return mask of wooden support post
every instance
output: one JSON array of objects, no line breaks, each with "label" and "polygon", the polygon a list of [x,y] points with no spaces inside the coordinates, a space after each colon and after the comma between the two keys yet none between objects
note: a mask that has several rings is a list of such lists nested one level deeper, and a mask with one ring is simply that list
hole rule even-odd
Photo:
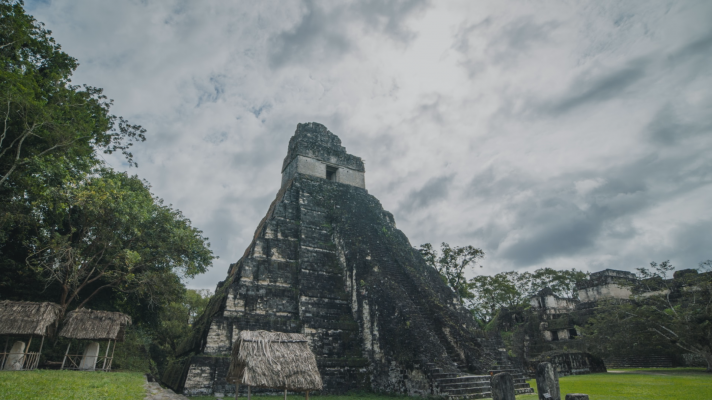
[{"label": "wooden support post", "polygon": [[106,367],[109,350],[109,349],[111,346],[111,339],[109,339],[109,340],[107,343],[107,349],[106,347],[104,362],[102,367],[102,371],[106,371]]},{"label": "wooden support post", "polygon": [[44,341],[45,337],[43,336],[42,336],[40,348],[38,352],[37,351],[36,361],[34,364],[33,369],[37,368],[40,359]]},{"label": "wooden support post", "polygon": [[114,354],[117,341],[116,342],[116,338],[114,341],[114,345],[112,349],[112,353],[111,358],[109,362],[108,369],[110,371],[112,367],[113,359]]},{"label": "wooden support post", "polygon": [[68,345],[67,350],[66,350],[62,365],[60,369],[63,370],[68,354],[69,348],[70,350],[71,343],[71,341]]},{"label": "wooden support post", "polygon": [[307,390],[305,394],[305,400],[309,400],[309,390]]},{"label": "wooden support post", "polygon": [[252,386],[248,385],[248,400],[251,400],[251,387]]},{"label": "wooden support post", "polygon": [[284,393],[284,400],[287,400],[287,389],[285,386]]},{"label": "wooden support post", "polygon": [[30,348],[33,336],[30,336],[27,347],[26,346],[22,361],[22,368],[20,369],[25,370],[25,366],[30,367],[28,361],[31,361],[28,356],[30,351]]},{"label": "wooden support post", "polygon": [[235,386],[235,399],[237,400],[239,395],[239,383],[236,383]]},{"label": "wooden support post", "polygon": [[5,349],[4,351],[2,363],[2,366],[0,366],[0,370],[4,370],[5,363],[8,356],[7,351],[8,344],[9,340],[9,335],[6,339]]}]

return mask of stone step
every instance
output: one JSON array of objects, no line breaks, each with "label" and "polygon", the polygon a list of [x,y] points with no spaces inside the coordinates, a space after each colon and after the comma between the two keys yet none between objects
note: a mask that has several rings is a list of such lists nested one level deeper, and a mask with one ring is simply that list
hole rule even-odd
[{"label": "stone step", "polygon": [[437,380],[453,378],[455,378],[459,375],[458,374],[452,373],[434,373],[436,374],[431,374],[432,377]]},{"label": "stone step", "polygon": [[467,395],[445,395],[445,398],[449,400],[465,400],[474,399],[491,398],[491,394],[492,393],[488,392],[486,393],[482,393]]},{"label": "stone step", "polygon": [[455,382],[464,381],[485,382],[490,382],[490,375],[461,375],[455,377],[440,379],[437,381],[442,382]]},{"label": "stone step", "polygon": [[473,387],[457,388],[444,390],[441,392],[451,396],[456,395],[468,395],[482,393],[491,393],[491,387]]},{"label": "stone step", "polygon": [[489,382],[462,382],[460,383],[456,383],[438,384],[438,387],[443,391],[448,391],[451,389],[474,388],[488,388],[491,386]]}]

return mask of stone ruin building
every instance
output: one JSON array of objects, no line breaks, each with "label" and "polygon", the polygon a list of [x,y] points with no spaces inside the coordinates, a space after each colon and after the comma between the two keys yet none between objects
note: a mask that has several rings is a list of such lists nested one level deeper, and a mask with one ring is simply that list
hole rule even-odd
[{"label": "stone ruin building", "polygon": [[556,341],[573,339],[581,334],[575,328],[574,321],[571,317],[572,312],[589,310],[595,307],[598,301],[612,299],[619,299],[628,300],[632,294],[631,286],[636,280],[635,274],[625,271],[608,269],[590,274],[589,279],[577,283],[578,299],[563,298],[555,295],[551,289],[545,288],[529,300],[533,309],[541,312],[544,317],[539,326],[545,341]]},{"label": "stone ruin building", "polygon": [[[530,299],[531,308],[538,314],[539,336],[531,338],[530,348],[548,349],[543,356],[556,365],[558,357],[564,360],[558,364],[560,375],[587,373],[602,369],[600,362],[586,352],[587,348],[586,340],[575,327],[583,326],[590,317],[595,314],[600,302],[611,300],[627,301],[636,290],[640,290],[639,281],[634,273],[624,271],[608,269],[590,274],[589,279],[577,283],[578,299],[563,298],[555,295],[551,289],[546,288]],[[699,365],[692,355],[680,355],[681,360],[676,360],[669,354],[661,354],[645,349],[638,353],[602,359],[606,367],[672,367],[680,363],[687,365]],[[691,270],[681,270],[676,272],[675,277],[681,276]],[[647,292],[648,295],[661,292]],[[572,362],[573,366],[563,365]]]},{"label": "stone ruin building", "polygon": [[317,123],[298,124],[283,164],[281,187],[240,260],[230,266],[226,280],[220,283],[206,311],[195,323],[193,336],[181,346],[182,359],[172,364],[163,375],[164,383],[188,395],[234,395],[235,387],[226,381],[232,346],[243,330],[261,330],[304,334],[316,358],[326,393],[335,393],[360,390],[412,395],[439,395],[470,398],[489,397],[489,372],[507,371],[514,373],[517,393],[532,393],[515,363],[508,357],[500,338],[486,336],[459,302],[454,293],[397,228],[394,218],[365,188],[365,169],[362,159],[347,153],[339,138]]}]

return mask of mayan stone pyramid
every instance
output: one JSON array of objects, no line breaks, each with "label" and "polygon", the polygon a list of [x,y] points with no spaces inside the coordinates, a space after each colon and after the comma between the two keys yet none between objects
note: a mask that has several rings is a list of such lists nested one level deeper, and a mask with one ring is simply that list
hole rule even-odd
[{"label": "mayan stone pyramid", "polygon": [[471,385],[481,398],[487,395],[489,377],[465,375],[486,373],[493,364],[503,365],[500,354],[488,347],[475,323],[434,269],[429,267],[396,225],[393,216],[366,190],[364,163],[360,158],[347,153],[339,138],[319,123],[298,124],[282,168],[282,184],[266,215],[257,228],[251,243],[240,260],[230,266],[227,279],[219,284],[216,293],[204,315],[194,325],[194,336],[182,345],[183,359],[164,373],[164,382],[188,395],[234,394],[235,387],[225,381],[232,345],[242,330],[262,330],[305,334],[316,357],[326,392],[336,393],[354,390],[367,390],[414,395],[455,394],[453,390]]}]

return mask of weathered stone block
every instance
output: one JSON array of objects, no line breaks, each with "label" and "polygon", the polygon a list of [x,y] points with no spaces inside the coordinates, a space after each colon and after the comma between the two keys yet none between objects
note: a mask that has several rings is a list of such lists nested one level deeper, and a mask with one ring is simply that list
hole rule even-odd
[{"label": "weathered stone block", "polygon": [[491,391],[493,400],[516,400],[515,395],[516,397],[513,376],[509,373],[505,372],[503,373],[495,374],[491,380]]},{"label": "weathered stone block", "polygon": [[572,394],[567,394],[566,393],[565,400],[589,400],[589,396],[587,394],[583,394],[576,393]]},{"label": "weathered stone block", "polygon": [[558,375],[551,363],[546,362],[538,364],[536,375],[537,389],[539,400],[561,400],[560,395],[559,380]]}]

